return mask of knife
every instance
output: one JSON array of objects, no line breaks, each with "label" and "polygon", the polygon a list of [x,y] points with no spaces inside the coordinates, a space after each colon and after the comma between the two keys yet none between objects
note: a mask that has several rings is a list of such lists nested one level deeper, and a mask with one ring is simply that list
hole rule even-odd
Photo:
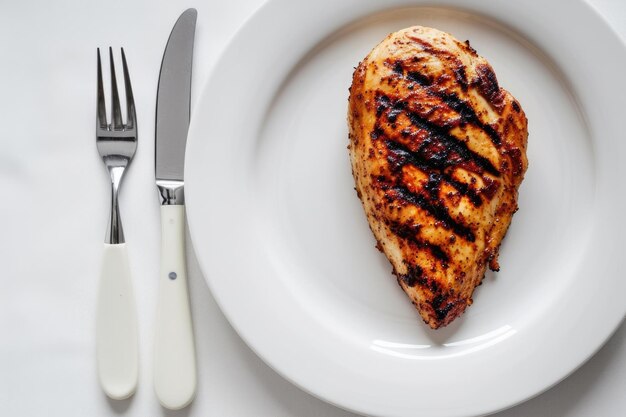
[{"label": "knife", "polygon": [[161,204],[161,255],[155,344],[154,385],[158,399],[164,407],[174,410],[184,408],[193,400],[196,389],[196,374],[195,351],[186,275],[185,246],[184,165],[185,150],[190,116],[191,75],[194,37],[197,14],[196,9],[188,9],[178,19],[167,42],[161,66],[157,95],[155,142],[155,176]]}]

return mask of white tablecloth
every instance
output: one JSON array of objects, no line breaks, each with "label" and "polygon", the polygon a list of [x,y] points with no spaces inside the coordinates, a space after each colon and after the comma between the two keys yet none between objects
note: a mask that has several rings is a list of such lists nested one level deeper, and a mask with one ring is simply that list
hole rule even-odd
[{"label": "white tablecloth", "polygon": [[[71,416],[249,416],[336,417],[353,415],[322,402],[285,381],[259,360],[234,332],[217,307],[203,279],[191,249],[188,256],[189,277],[196,338],[199,375],[198,396],[189,408],[174,413],[163,409],[158,404],[151,381],[153,327],[155,318],[159,244],[159,223],[157,195],[153,181],[153,143],[156,88],[161,58],[172,24],[185,7],[196,7],[199,12],[195,52],[192,104],[196,100],[214,62],[234,32],[263,1],[259,0],[174,2],[163,0],[117,1],[30,1],[0,2],[0,119],[1,123],[0,184],[3,197],[2,209],[0,296],[0,416],[12,417]],[[140,380],[137,395],[126,401],[108,401],[98,385],[95,367],[94,316],[97,282],[109,202],[108,178],[96,151],[94,135],[96,77],[96,47],[126,47],[137,105],[140,139],[138,151],[122,188],[121,207],[137,297],[140,329]],[[499,417],[554,416],[626,416],[626,328],[624,324],[598,354],[567,379],[537,398],[501,413]],[[590,0],[597,9],[625,40],[626,36],[626,4],[618,0]]]}]

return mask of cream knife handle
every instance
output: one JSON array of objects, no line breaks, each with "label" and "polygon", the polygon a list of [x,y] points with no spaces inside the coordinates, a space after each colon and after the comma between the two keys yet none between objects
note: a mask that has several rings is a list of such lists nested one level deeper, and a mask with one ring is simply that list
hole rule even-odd
[{"label": "cream knife handle", "polygon": [[168,409],[176,410],[187,406],[193,399],[196,389],[196,375],[195,352],[186,274],[185,255],[185,228],[184,205],[161,205],[161,259],[155,345],[154,382],[156,394],[161,404]]},{"label": "cream knife handle", "polygon": [[118,400],[124,399],[132,395],[136,391],[138,376],[138,344],[137,315],[129,265],[126,244],[105,244],[98,294],[96,318],[96,341],[98,374],[101,386],[105,392],[110,398]]}]

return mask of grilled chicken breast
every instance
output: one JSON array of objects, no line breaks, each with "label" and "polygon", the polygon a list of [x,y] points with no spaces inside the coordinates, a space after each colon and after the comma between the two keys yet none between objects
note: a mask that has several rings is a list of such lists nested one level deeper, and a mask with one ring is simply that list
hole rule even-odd
[{"label": "grilled chicken breast", "polygon": [[498,249],[516,210],[518,190],[526,170],[527,119],[518,101],[499,86],[493,68],[466,42],[460,42],[449,34],[430,28],[415,26],[391,34],[370,52],[355,70],[349,96],[349,149],[356,189],[377,242],[377,246],[388,258],[399,283],[428,325],[435,329],[449,324],[471,304],[473,291],[482,282],[487,266],[498,271]]}]

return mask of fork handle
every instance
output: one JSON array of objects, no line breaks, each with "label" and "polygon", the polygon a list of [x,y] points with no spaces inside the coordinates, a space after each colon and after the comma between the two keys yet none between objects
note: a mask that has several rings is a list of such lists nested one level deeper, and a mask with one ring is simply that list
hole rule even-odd
[{"label": "fork handle", "polygon": [[138,340],[136,308],[133,291],[126,244],[109,244],[105,243],[98,295],[97,306],[96,335],[97,361],[99,380],[104,391],[110,398],[118,400],[128,398],[136,391],[138,376]]},{"label": "fork handle", "polygon": [[194,340],[189,301],[186,273],[185,250],[185,226],[184,205],[162,205],[161,210],[161,262],[155,345],[154,383],[157,396],[164,407],[174,410],[187,406],[193,399],[196,389],[196,372]]}]

